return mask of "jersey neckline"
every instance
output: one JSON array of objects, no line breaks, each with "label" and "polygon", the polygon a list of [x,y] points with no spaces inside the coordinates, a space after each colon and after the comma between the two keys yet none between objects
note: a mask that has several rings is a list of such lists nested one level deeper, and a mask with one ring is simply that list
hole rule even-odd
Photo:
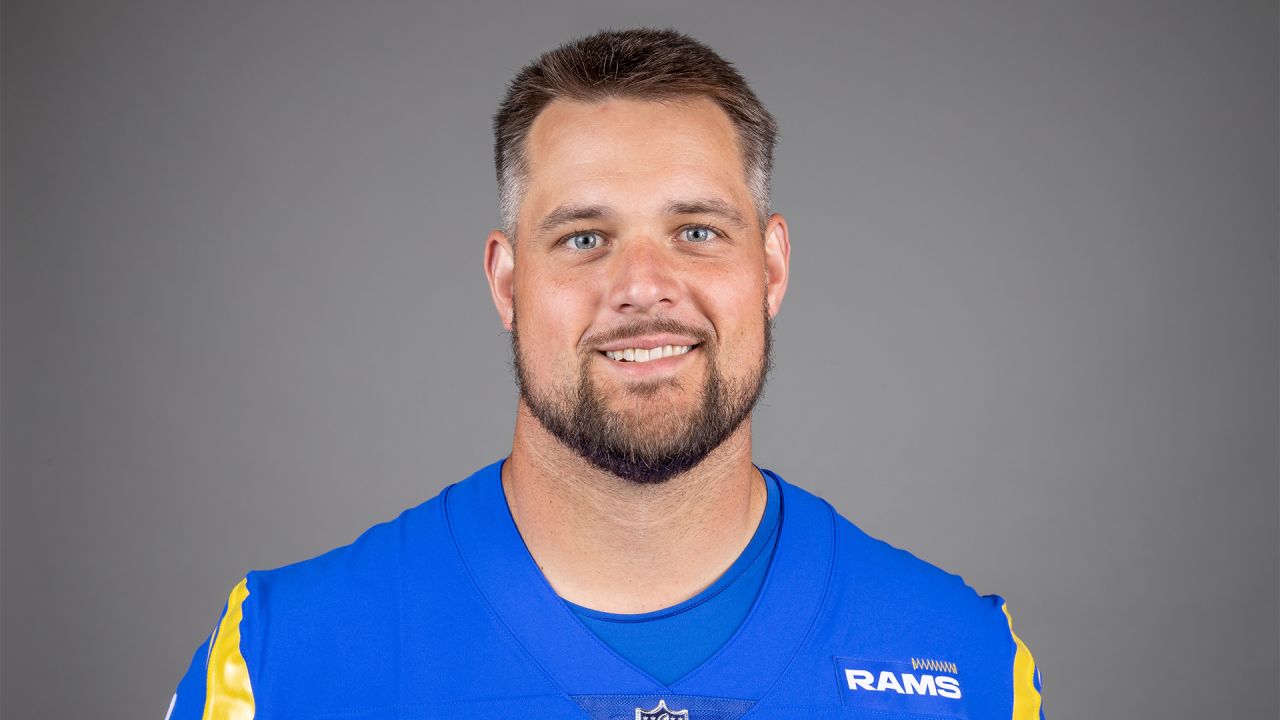
[{"label": "jersey neckline", "polygon": [[757,467],[766,486],[766,505],[756,529],[745,547],[731,565],[707,587],[688,599],[663,608],[641,613],[613,613],[586,607],[562,598],[560,599],[576,613],[598,620],[619,623],[641,623],[675,616],[708,602],[740,580],[749,567],[753,565],[763,552],[772,548],[772,541],[781,520],[780,507],[780,491],[775,480]]},{"label": "jersey neckline", "polygon": [[788,666],[810,632],[828,592],[835,542],[834,512],[825,502],[789,484],[771,471],[761,469],[779,488],[780,520],[772,564],[750,612],[720,651],[668,686],[619,656],[584,625],[547,582],[528,551],[511,516],[501,485],[501,469],[505,458],[480,469],[469,478],[445,489],[442,505],[448,527],[461,558],[481,596],[513,640],[563,693],[570,695],[665,692],[759,700]]}]

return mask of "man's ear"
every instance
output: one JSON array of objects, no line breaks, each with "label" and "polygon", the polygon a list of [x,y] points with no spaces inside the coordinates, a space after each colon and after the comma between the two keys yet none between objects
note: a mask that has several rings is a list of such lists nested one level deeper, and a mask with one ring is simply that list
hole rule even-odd
[{"label": "man's ear", "polygon": [[765,228],[764,241],[766,284],[766,298],[770,318],[775,317],[780,310],[780,306],[788,285],[790,249],[787,224],[784,217],[775,213],[770,216]]},{"label": "man's ear", "polygon": [[489,233],[486,243],[484,258],[485,273],[490,287],[493,303],[506,330],[511,330],[513,315],[514,251],[511,241],[503,231],[495,229]]}]

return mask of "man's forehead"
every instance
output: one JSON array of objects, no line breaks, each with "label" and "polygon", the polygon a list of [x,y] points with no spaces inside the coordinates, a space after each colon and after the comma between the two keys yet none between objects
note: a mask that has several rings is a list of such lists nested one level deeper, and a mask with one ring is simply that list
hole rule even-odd
[{"label": "man's forehead", "polygon": [[651,143],[676,135],[694,137],[712,149],[738,151],[738,138],[733,123],[723,109],[711,98],[703,96],[684,96],[654,100],[624,97],[609,97],[591,101],[560,98],[552,101],[536,116],[529,133],[527,146],[531,161],[537,156],[553,160],[556,153],[563,153],[597,140],[615,140],[620,136],[647,140]]},{"label": "man's forehead", "polygon": [[[529,184],[526,199],[530,206],[557,205],[570,198],[582,202],[603,202],[603,197],[592,199],[591,194],[623,189],[634,195],[651,188],[655,204],[666,205],[680,197],[720,196],[729,203],[750,202],[737,134],[727,114],[709,97],[693,97],[659,101],[624,98],[609,98],[592,102],[558,99],[549,104],[535,120],[526,145]],[[656,198],[660,186],[662,198]]]}]

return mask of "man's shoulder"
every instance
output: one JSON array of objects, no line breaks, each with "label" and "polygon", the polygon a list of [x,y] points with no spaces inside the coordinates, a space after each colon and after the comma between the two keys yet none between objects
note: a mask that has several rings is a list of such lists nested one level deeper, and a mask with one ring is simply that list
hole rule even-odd
[{"label": "man's shoulder", "polygon": [[[222,676],[247,684],[252,690],[218,690],[276,709],[276,717],[308,717],[318,709],[382,703],[397,696],[406,642],[430,658],[466,647],[469,638],[492,632],[454,543],[443,506],[452,493],[464,488],[483,471],[446,487],[435,496],[365,530],[351,542],[310,558],[274,568],[249,571],[232,589],[207,653],[210,666],[215,662],[224,670],[208,675],[223,686]],[[480,656],[509,662],[511,658],[486,649]],[[457,673],[437,677],[432,682],[457,681]]]},{"label": "man's shoulder", "polygon": [[396,517],[371,525],[350,542],[309,558],[271,568],[250,570],[245,577],[251,594],[256,588],[261,601],[278,604],[284,601],[301,602],[301,596],[320,596],[336,600],[348,595],[390,590],[397,585],[407,559],[428,563],[447,555],[450,549],[442,514],[442,502],[452,486],[451,484],[431,498],[403,510]]},{"label": "man's shoulder", "polygon": [[874,615],[882,621],[892,617],[907,619],[917,626],[934,624],[951,628],[980,626],[984,630],[999,629],[1004,620],[1003,598],[995,594],[983,594],[974,589],[962,576],[923,559],[911,551],[869,534],[824,499],[798,486],[788,485],[788,493],[807,502],[820,502],[828,509],[832,524],[833,548],[829,589],[831,604],[859,607],[861,616]]},{"label": "man's shoulder", "polygon": [[[349,688],[340,668],[355,666],[381,670],[362,676],[369,692],[392,689],[373,687],[394,677],[395,663],[404,639],[403,615],[407,596],[428,607],[418,625],[443,623],[469,604],[468,582],[447,527],[443,505],[450,492],[462,483],[453,483],[433,497],[365,530],[351,542],[316,556],[274,568],[249,571],[232,592],[226,612],[237,620],[240,651],[255,682],[255,697],[315,696],[317,678],[326,678],[326,694]],[[341,651],[342,663],[333,662],[335,648]]]},{"label": "man's shoulder", "polygon": [[[1013,620],[1001,595],[979,593],[960,575],[943,569],[907,550],[868,534],[826,502],[817,499],[829,509],[832,551],[824,610],[812,630],[813,642],[808,659],[816,663],[811,672],[818,673],[817,665],[834,662],[840,673],[841,691],[850,693],[846,700],[881,710],[911,706],[923,712],[932,700],[894,704],[906,688],[896,692],[894,678],[923,681],[924,672],[934,678],[953,677],[955,696],[963,692],[972,711],[980,707],[989,716],[1040,718],[1040,680],[1034,661],[1025,644],[1013,633]],[[806,503],[817,497],[792,485],[788,493]]]},{"label": "man's shoulder", "polygon": [[[273,634],[283,629],[281,623],[340,620],[346,628],[395,616],[392,610],[407,587],[456,596],[465,576],[444,507],[451,494],[473,496],[497,475],[501,459],[475,471],[465,479],[447,485],[434,496],[400,512],[397,516],[369,527],[350,542],[313,557],[273,568],[252,570],[244,576],[246,621],[251,623],[251,615],[273,615]],[[352,607],[360,607],[364,611],[353,614]]]}]

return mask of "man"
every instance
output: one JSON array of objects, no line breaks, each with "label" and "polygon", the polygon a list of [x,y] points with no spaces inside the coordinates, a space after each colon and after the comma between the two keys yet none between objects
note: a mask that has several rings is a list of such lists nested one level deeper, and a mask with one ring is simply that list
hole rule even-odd
[{"label": "man", "polygon": [[498,314],[511,334],[520,397],[512,453],[344,547],[281,569],[251,572],[234,587],[215,631],[199,649],[170,706],[171,718],[683,718],[920,717],[1041,718],[1039,675],[999,596],[978,596],[962,580],[864,534],[824,502],[751,462],[751,413],[770,365],[771,325],[787,289],[790,247],[786,220],[768,210],[775,123],[734,68],[705,46],[675,31],[601,32],[547,53],[516,76],[494,121],[503,225],[486,242],[485,270]]}]

